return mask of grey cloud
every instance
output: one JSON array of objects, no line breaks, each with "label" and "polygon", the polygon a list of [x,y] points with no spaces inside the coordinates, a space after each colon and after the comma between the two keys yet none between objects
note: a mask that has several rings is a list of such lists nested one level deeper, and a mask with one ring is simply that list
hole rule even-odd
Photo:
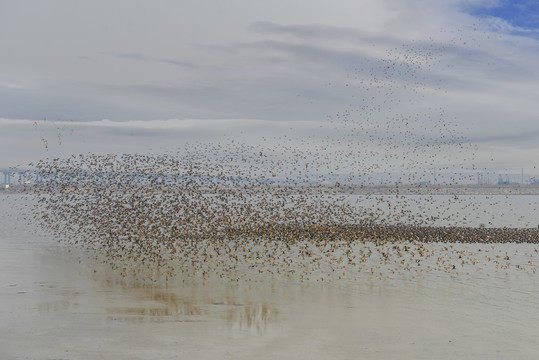
[{"label": "grey cloud", "polygon": [[500,134],[478,135],[470,140],[476,143],[489,143],[504,144],[519,145],[519,147],[526,147],[526,145],[533,148],[537,148],[537,140],[539,140],[539,131],[527,131],[521,132]]},{"label": "grey cloud", "polygon": [[317,24],[291,25],[283,25],[272,22],[262,21],[251,23],[249,30],[255,33],[270,35],[287,35],[301,39],[332,39],[345,40],[360,43],[369,43],[381,45],[391,45],[402,44],[398,40],[393,37],[387,36],[378,36],[356,29]]},{"label": "grey cloud", "polygon": [[[262,41],[238,44],[239,48],[256,50],[257,57],[262,58],[266,54],[268,63],[272,61],[272,52],[278,51],[288,56],[283,60],[296,64],[289,66],[294,66],[301,72],[307,72],[305,65],[316,65],[333,72],[337,71],[342,74],[349,73],[356,73],[360,76],[371,77],[405,83],[407,82],[414,83],[422,82],[425,86],[436,86],[440,78],[425,66],[412,65],[396,57],[383,60],[358,50],[351,51],[345,50],[339,50],[322,46],[307,44],[297,44],[284,41],[272,40],[264,40]],[[320,79],[329,73],[319,72]]]},{"label": "grey cloud", "polygon": [[[320,104],[306,108],[306,99],[296,97],[301,90],[290,86],[290,79],[275,77],[229,80],[217,83],[213,86],[162,86],[145,84],[125,85],[100,85],[95,88],[96,92],[116,97],[121,96],[135,104],[140,103],[139,99],[152,104],[154,118],[243,118],[277,120],[293,120],[310,119],[320,112]],[[323,94],[311,89],[311,96],[318,96],[322,98]],[[145,117],[131,115],[131,119],[140,119]],[[130,116],[121,118],[127,120]],[[322,106],[328,103],[323,101]]]},{"label": "grey cloud", "polygon": [[138,61],[152,63],[163,63],[177,66],[187,68],[195,68],[196,66],[192,63],[184,61],[173,59],[165,59],[148,56],[141,53],[136,52],[130,53],[120,53],[108,51],[101,52],[102,56],[103,55],[111,56],[123,59]]},{"label": "grey cloud", "polygon": [[262,41],[238,44],[238,46],[247,49],[251,49],[270,52],[276,50],[299,58],[303,61],[314,62],[323,62],[332,64],[343,67],[350,67],[351,65],[359,63],[367,57],[359,54],[360,53],[338,50],[334,50],[312,45],[304,44],[295,44],[281,41],[271,40],[264,40]]},{"label": "grey cloud", "polygon": [[118,58],[136,60],[136,61],[151,62],[151,60],[147,57],[140,53],[120,53],[107,51],[105,52],[100,52],[102,53],[100,54],[113,56]]},{"label": "grey cloud", "polygon": [[486,64],[497,73],[505,75],[509,71],[511,76],[528,77],[526,71],[517,64],[478,47],[473,38],[468,39],[461,34],[455,34],[455,38],[446,42],[436,41],[432,39],[423,40],[405,41],[389,36],[377,36],[355,29],[315,24],[305,25],[282,25],[271,22],[256,22],[250,25],[250,31],[262,34],[280,35],[279,41],[271,40],[262,41],[253,45],[261,49],[275,47],[308,57],[333,60],[342,58],[343,62],[338,60],[337,65],[350,65],[349,63],[368,57],[372,60],[380,60],[361,54],[360,50],[350,51],[337,51],[323,48],[319,45],[313,45],[303,42],[300,46],[293,42],[286,42],[287,38],[281,35],[288,35],[294,38],[313,40],[333,39],[334,40],[347,41],[353,44],[365,43],[383,47],[388,47],[401,52],[408,50],[416,55],[433,58],[442,56],[447,59],[460,65],[464,68],[474,68],[485,69]]},{"label": "grey cloud", "polygon": [[58,119],[88,121],[106,118],[122,120],[141,118],[153,118],[151,109],[143,109],[132,106],[126,106],[120,102],[112,103],[106,100],[108,93],[99,93],[95,86],[87,84],[57,83],[42,83],[43,88],[47,88],[47,92],[41,92],[25,90],[16,91],[0,89],[0,106],[3,110],[1,117],[38,120],[46,118],[54,120]]},{"label": "grey cloud", "polygon": [[360,31],[339,28],[331,26],[317,24],[305,25],[281,25],[276,23],[264,21],[253,22],[249,27],[250,31],[263,34],[280,34],[291,35],[304,38],[337,37],[342,37],[357,36]]}]

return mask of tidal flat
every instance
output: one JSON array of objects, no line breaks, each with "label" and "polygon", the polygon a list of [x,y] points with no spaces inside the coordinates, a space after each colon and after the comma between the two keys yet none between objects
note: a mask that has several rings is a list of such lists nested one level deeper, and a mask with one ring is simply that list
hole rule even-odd
[{"label": "tidal flat", "polygon": [[[535,266],[539,262],[538,245],[531,243],[445,243],[409,244],[411,249],[421,248],[427,256],[418,265],[416,255],[391,253],[386,262],[374,243],[358,243],[358,251],[373,253],[361,270],[346,268],[346,276],[323,276],[332,269],[327,268],[307,279],[285,271],[265,271],[247,266],[237,269],[244,275],[234,280],[217,276],[204,280],[197,274],[179,272],[173,279],[151,282],[123,277],[118,269],[114,270],[87,251],[60,242],[28,224],[20,208],[22,197],[10,196],[0,202],[4,216],[0,228],[0,358],[7,359],[164,359],[171,358],[290,359],[294,358],[381,359],[391,358],[414,359],[536,358],[539,354],[539,329],[538,325],[539,287]],[[515,204],[534,204],[537,199],[519,197],[504,222],[520,224],[528,209]]]}]

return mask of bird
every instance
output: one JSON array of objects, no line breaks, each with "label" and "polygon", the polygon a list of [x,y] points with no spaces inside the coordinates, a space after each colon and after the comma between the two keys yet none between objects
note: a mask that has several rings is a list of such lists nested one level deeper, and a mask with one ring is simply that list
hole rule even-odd
[{"label": "bird", "polygon": [[[405,44],[387,49],[378,61],[367,59],[350,72],[340,85],[335,79],[324,84],[348,91],[353,99],[346,108],[327,116],[316,130],[296,137],[290,132],[272,137],[266,134],[256,143],[227,138],[209,142],[191,142],[173,152],[117,154],[73,154],[64,158],[42,159],[34,165],[44,178],[36,192],[37,199],[30,212],[33,221],[65,244],[94,252],[96,259],[119,273],[122,279],[134,279],[150,284],[188,279],[216,279],[232,282],[279,278],[326,282],[365,278],[392,279],[407,273],[413,276],[429,272],[469,274],[471,268],[491,265],[502,272],[511,267],[509,254],[480,256],[481,249],[471,250],[453,245],[491,245],[506,243],[535,243],[539,241],[538,228],[509,228],[473,225],[472,215],[450,214],[450,209],[460,209],[463,214],[478,214],[485,206],[462,198],[475,192],[459,185],[470,177],[463,164],[473,160],[474,148],[442,106],[415,106],[427,92],[443,92],[442,83],[429,81],[425,75],[441,64],[446,45],[431,39],[423,45]],[[502,198],[488,199],[486,206],[492,208],[502,205]],[[535,272],[534,260],[517,268]],[[55,126],[58,144],[62,146],[62,127]],[[50,142],[41,138],[47,150]]]}]

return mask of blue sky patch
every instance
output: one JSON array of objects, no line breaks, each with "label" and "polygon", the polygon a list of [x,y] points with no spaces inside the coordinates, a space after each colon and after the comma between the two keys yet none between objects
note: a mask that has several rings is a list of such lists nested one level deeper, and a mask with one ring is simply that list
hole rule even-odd
[{"label": "blue sky patch", "polygon": [[473,7],[468,11],[471,15],[479,17],[495,17],[503,20],[515,27],[531,30],[539,30],[539,0],[501,0],[496,5],[485,7]]}]

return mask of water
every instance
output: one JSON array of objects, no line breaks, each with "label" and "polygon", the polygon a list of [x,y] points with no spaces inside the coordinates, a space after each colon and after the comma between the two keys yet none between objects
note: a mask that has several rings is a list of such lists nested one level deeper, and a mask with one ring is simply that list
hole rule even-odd
[{"label": "water", "polygon": [[[414,223],[421,225],[452,226],[469,226],[534,228],[539,226],[539,221],[537,214],[539,207],[539,195],[505,195],[497,194],[495,195],[405,195],[372,195],[368,197],[360,195],[352,195],[347,197],[347,203],[373,209],[374,213],[379,213],[381,218],[386,218],[389,222]],[[430,216],[435,216],[431,220]]]},{"label": "water", "polygon": [[[25,223],[15,205],[23,204],[19,195],[0,197],[0,269],[0,359],[169,359],[186,358],[209,359],[299,359],[388,359],[455,359],[527,359],[539,357],[539,283],[533,267],[539,263],[538,244],[455,244],[453,249],[445,250],[448,244],[428,244],[429,250],[449,261],[457,261],[459,254],[478,258],[478,264],[462,266],[458,272],[416,270],[405,272],[399,276],[377,276],[339,281],[299,281],[295,278],[269,276],[252,281],[231,282],[217,279],[205,282],[179,277],[166,285],[152,286],[122,281],[116,272],[94,262],[83,252],[61,246]],[[524,205],[524,210],[508,212],[503,220],[508,223],[525,224],[531,220],[521,220],[528,210]],[[515,201],[514,209],[521,209],[518,204],[534,204],[537,198],[510,197],[505,201]],[[502,267],[497,268],[484,257],[499,258]],[[507,253],[511,261],[501,261]]]}]

